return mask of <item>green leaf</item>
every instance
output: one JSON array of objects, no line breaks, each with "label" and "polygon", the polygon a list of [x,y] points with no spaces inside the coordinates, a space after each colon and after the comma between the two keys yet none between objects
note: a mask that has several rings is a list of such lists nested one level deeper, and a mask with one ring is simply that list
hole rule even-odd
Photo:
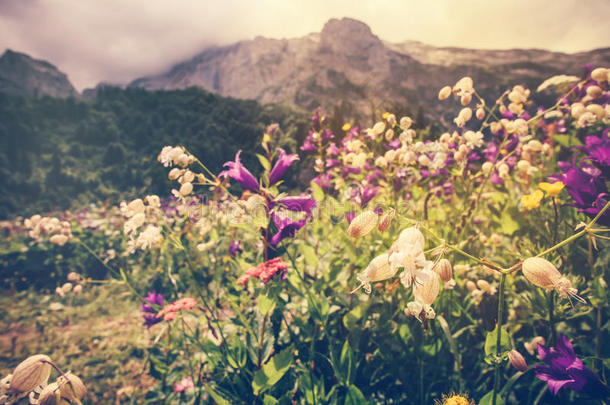
[{"label": "green leaf", "polygon": [[[492,404],[493,396],[493,391],[490,391],[482,397],[478,404],[481,405],[490,405]],[[497,393],[496,396],[496,405],[503,405],[506,403],[500,394],[501,393]]]},{"label": "green leaf", "polygon": [[485,352],[486,356],[495,356],[498,352],[501,353],[511,350],[510,338],[508,333],[502,328],[500,334],[500,347],[498,351],[497,344],[497,332],[498,326],[497,324],[493,331],[487,333],[485,344]]},{"label": "green leaf", "polygon": [[515,207],[511,207],[507,206],[502,213],[501,219],[500,223],[501,229],[504,234],[511,235],[520,228],[519,224],[514,218],[518,217],[519,213]]},{"label": "green leaf", "polygon": [[271,169],[271,165],[267,158],[260,154],[256,154],[257,158],[258,158],[261,165],[267,171]]},{"label": "green leaf", "polygon": [[274,397],[267,394],[266,394],[263,400],[263,405],[274,405],[279,404],[279,401],[275,398]]},{"label": "green leaf", "polygon": [[317,256],[313,247],[308,245],[302,244],[301,247],[300,247],[306,264],[314,268],[318,266],[319,261]]},{"label": "green leaf", "polygon": [[222,397],[219,393],[214,390],[210,384],[205,384],[204,386],[206,391],[207,391],[214,401],[216,403],[220,405],[229,405],[230,403],[229,401]]},{"label": "green leaf", "polygon": [[266,315],[270,313],[275,308],[276,302],[275,300],[270,298],[263,294],[259,294],[257,301],[258,308],[262,315]]},{"label": "green leaf", "polygon": [[353,352],[350,346],[348,341],[346,340],[344,344],[342,349],[340,358],[339,369],[344,377],[344,381],[346,384],[351,384],[353,380],[355,372],[355,368]]},{"label": "green leaf", "polygon": [[271,360],[255,373],[252,385],[253,390],[255,395],[259,395],[261,392],[277,383],[289,369],[292,363],[293,358],[292,351],[292,347],[285,349],[271,358]]},{"label": "green leaf", "polygon": [[572,135],[564,134],[560,134],[562,135],[556,134],[558,135],[553,135],[552,138],[560,145],[564,147],[569,148],[573,146],[581,146],[583,145],[577,137]]},{"label": "green leaf", "polygon": [[364,316],[365,310],[364,305],[358,305],[353,309],[346,314],[343,318],[343,323],[348,331],[352,331],[356,326],[359,320]]},{"label": "green leaf", "polygon": [[350,385],[347,391],[345,401],[345,405],[359,405],[367,403],[366,399],[362,393],[356,386],[352,385]]},{"label": "green leaf", "polygon": [[310,186],[312,191],[312,195],[315,200],[319,202],[324,200],[324,192],[320,186],[316,183],[312,181],[311,183],[310,181]]}]

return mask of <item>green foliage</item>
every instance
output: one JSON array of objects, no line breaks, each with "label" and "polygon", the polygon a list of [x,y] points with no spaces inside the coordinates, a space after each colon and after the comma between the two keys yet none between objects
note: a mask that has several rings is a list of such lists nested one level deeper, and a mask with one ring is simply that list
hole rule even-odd
[{"label": "green foliage", "polygon": [[[27,216],[40,212],[78,207],[92,201],[119,200],[149,194],[168,195],[172,186],[156,159],[161,147],[181,143],[201,159],[213,172],[219,172],[224,162],[232,160],[237,149],[244,149],[243,161],[251,167],[257,158],[253,154],[267,125],[278,121],[281,129],[279,144],[289,150],[296,150],[296,145],[305,135],[309,123],[308,114],[294,107],[279,105],[261,105],[255,102],[223,98],[193,87],[187,90],[150,92],[139,89],[108,88],[100,89],[96,98],[89,100],[43,98],[31,99],[0,94],[0,219],[21,215]],[[295,185],[296,178],[288,178],[288,184]]]}]

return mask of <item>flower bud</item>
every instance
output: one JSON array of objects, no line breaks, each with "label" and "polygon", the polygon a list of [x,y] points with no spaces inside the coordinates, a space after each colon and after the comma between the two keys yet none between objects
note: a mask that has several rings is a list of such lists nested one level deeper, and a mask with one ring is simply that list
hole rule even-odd
[{"label": "flower bud", "polygon": [[182,176],[182,180],[184,183],[188,182],[192,182],[195,178],[195,174],[191,171],[190,170],[186,170]]},{"label": "flower bud", "polygon": [[472,100],[472,96],[471,93],[466,93],[464,94],[463,94],[460,101],[463,106],[467,106],[471,101]]},{"label": "flower bud", "polygon": [[179,191],[180,195],[185,196],[189,195],[193,190],[193,184],[189,182],[187,182],[182,184]]},{"label": "flower bud", "polygon": [[522,272],[527,279],[536,286],[552,290],[561,277],[561,273],[556,269],[554,265],[545,259],[538,257],[533,257],[525,260],[522,264]]},{"label": "flower bud", "polygon": [[451,95],[452,89],[450,86],[445,86],[440,90],[438,94],[438,98],[439,100],[443,100],[447,99]]},{"label": "flower bud", "polygon": [[381,233],[385,231],[390,227],[392,220],[393,219],[395,215],[395,211],[391,208],[389,211],[382,216],[380,220],[378,225],[378,229]]},{"label": "flower bud", "polygon": [[73,289],[73,293],[76,295],[80,294],[82,291],[82,285],[78,284],[80,285],[76,285]]},{"label": "flower bud", "polygon": [[67,282],[68,283],[64,283],[61,288],[64,293],[65,294],[71,291],[73,286],[71,283]]},{"label": "flower bud", "polygon": [[591,73],[591,78],[600,84],[608,80],[608,69],[599,67],[601,68],[599,68],[594,69]]},{"label": "flower bud", "polygon": [[69,240],[68,236],[61,234],[56,234],[52,236],[51,236],[49,240],[50,243],[55,244],[59,246],[63,246]]},{"label": "flower bud", "polygon": [[62,399],[66,399],[70,401],[70,403],[76,403],[76,399],[81,400],[85,396],[87,391],[85,386],[80,378],[69,371],[65,376],[61,376],[58,380],[60,387],[60,391]]},{"label": "flower bud", "polygon": [[364,211],[353,219],[351,223],[348,228],[347,232],[351,237],[355,238],[359,238],[371,232],[376,225],[378,220],[378,216],[375,212],[371,211]]},{"label": "flower bud", "polygon": [[175,180],[179,177],[180,177],[183,171],[184,170],[182,170],[178,168],[172,168],[168,174],[169,181],[170,180]]},{"label": "flower bud", "polygon": [[452,266],[448,259],[442,258],[437,264],[434,269],[435,271],[443,282],[449,282],[452,278]]},{"label": "flower bud", "polygon": [[602,94],[603,93],[601,88],[598,86],[591,86],[586,89],[586,91],[587,95],[594,99],[600,97]]},{"label": "flower bud", "polygon": [[10,384],[10,391],[24,393],[32,390],[42,384],[46,384],[51,372],[51,360],[47,355],[38,354],[29,357],[18,365],[13,372],[13,377]]},{"label": "flower bud", "polygon": [[527,364],[523,356],[517,351],[513,349],[513,350],[509,351],[508,356],[510,362],[513,367],[518,370],[523,372],[527,370]]},{"label": "flower bud", "polygon": [[81,277],[78,273],[74,272],[69,272],[67,276],[67,280],[73,282],[77,282],[79,281]]},{"label": "flower bud", "polygon": [[478,120],[482,120],[485,116],[485,112],[484,108],[480,107],[478,107],[475,113],[476,117]]},{"label": "flower bud", "polygon": [[472,280],[468,280],[466,283],[466,285],[467,289],[471,292],[478,289],[476,285]]}]

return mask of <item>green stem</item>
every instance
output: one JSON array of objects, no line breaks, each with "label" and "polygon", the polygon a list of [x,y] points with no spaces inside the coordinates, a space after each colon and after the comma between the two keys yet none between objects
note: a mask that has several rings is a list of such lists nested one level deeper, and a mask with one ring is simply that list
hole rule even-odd
[{"label": "green stem", "polygon": [[494,377],[494,382],[492,398],[492,405],[496,405],[497,395],[499,391],[500,379],[500,370],[501,342],[501,338],[502,334],[501,331],[503,315],[504,305],[504,293],[505,288],[506,274],[503,273],[500,278],[499,290],[498,295],[498,316],[496,326],[496,355]]}]

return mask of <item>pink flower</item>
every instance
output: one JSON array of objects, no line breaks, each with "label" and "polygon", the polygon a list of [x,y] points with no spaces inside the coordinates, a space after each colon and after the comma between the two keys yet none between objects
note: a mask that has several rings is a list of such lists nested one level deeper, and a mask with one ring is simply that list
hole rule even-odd
[{"label": "pink flower", "polygon": [[194,386],[193,382],[190,376],[187,376],[182,379],[174,385],[174,392],[179,393],[183,392],[188,389],[194,387]]}]

